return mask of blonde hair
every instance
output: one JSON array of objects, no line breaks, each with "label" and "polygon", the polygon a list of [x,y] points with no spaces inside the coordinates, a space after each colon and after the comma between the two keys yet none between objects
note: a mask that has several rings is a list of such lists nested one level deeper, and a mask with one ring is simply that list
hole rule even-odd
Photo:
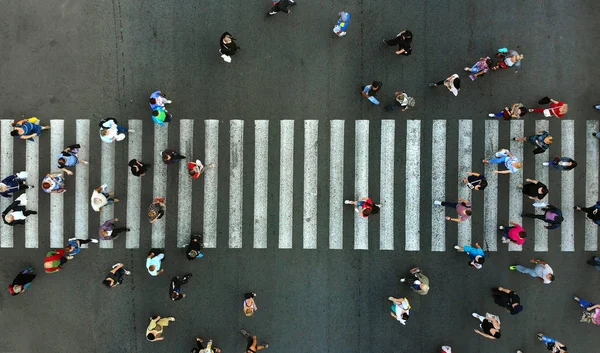
[{"label": "blonde hair", "polygon": [[547,137],[548,141],[547,143],[549,144],[553,143],[554,139],[553,136],[549,136]]},{"label": "blonde hair", "polygon": [[519,161],[519,162],[514,163],[513,166],[518,169],[522,168],[523,166],[522,162]]},{"label": "blonde hair", "polygon": [[252,316],[254,312],[254,310],[250,307],[246,308],[245,308],[244,312],[246,316]]}]

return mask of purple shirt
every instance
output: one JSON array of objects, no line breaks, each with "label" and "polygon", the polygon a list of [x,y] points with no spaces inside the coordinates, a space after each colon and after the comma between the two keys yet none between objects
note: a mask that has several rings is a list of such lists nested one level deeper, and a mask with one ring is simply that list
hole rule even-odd
[{"label": "purple shirt", "polygon": [[[112,239],[111,234],[112,234],[113,226],[114,222],[115,224],[115,219],[111,219],[106,221],[98,228],[98,234],[100,238],[104,240],[108,240]],[[101,231],[107,231],[109,232],[108,236],[104,236]]]}]

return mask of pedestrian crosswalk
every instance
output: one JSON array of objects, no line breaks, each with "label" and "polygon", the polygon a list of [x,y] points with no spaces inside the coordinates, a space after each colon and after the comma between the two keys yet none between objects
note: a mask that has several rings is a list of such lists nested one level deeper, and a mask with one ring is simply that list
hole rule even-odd
[{"label": "pedestrian crosswalk", "polygon": [[[32,142],[9,138],[11,119],[0,119],[0,174],[2,178],[21,170],[29,171],[28,182],[37,188],[27,190],[29,209],[38,210],[40,215],[28,218],[25,227],[0,226],[0,248],[62,247],[69,237],[95,237],[98,225],[115,216],[132,230],[120,239],[100,242],[100,248],[184,247],[192,233],[203,232],[206,248],[255,249],[304,249],[412,251],[449,251],[453,245],[480,242],[488,251],[497,251],[505,247],[498,239],[498,223],[525,222],[529,236],[524,246],[508,244],[508,251],[595,251],[598,247],[598,229],[573,210],[573,205],[592,205],[598,198],[598,178],[599,140],[590,134],[600,128],[597,121],[564,120],[553,122],[561,131],[551,131],[560,143],[544,154],[532,155],[529,146],[510,137],[532,135],[534,130],[550,129],[550,121],[447,120],[438,118],[428,122],[417,120],[221,120],[179,119],[162,128],[149,121],[131,119],[121,123],[133,130],[125,141],[109,144],[100,142],[94,121],[79,119],[73,122],[55,119],[50,121],[51,129]],[[559,229],[549,232],[540,221],[521,220],[522,211],[533,212],[532,203],[515,187],[527,178],[538,179],[550,186],[549,201],[562,209],[566,221]],[[37,185],[46,173],[57,172],[56,157],[66,145],[81,143],[79,158],[91,164],[74,167],[74,176],[65,176],[67,193],[45,195]],[[523,171],[509,175],[494,175],[495,165],[484,166],[480,160],[490,156],[500,148],[508,148],[525,163]],[[446,215],[455,216],[454,211],[433,206],[433,199],[453,201],[458,198],[472,200],[474,213],[469,221],[458,224],[444,220]],[[186,163],[168,166],[162,163],[161,152],[167,148],[175,148],[190,161],[200,159],[207,168],[199,180],[189,177]],[[105,182],[122,202],[102,209],[100,215],[89,208],[91,191]],[[367,219],[359,218],[343,200],[360,198],[368,195],[383,206],[380,213]],[[577,158],[579,150],[586,154],[579,167],[570,172],[550,171],[541,164],[557,155]],[[152,225],[146,219],[145,210],[155,196],[165,197],[167,205],[166,216]],[[489,184],[485,191],[472,192],[460,182],[470,170],[485,174]],[[153,164],[147,176],[140,178],[129,173],[127,162],[134,158]],[[585,123],[585,138],[576,138],[576,124]],[[6,208],[11,200],[2,197],[0,207]]]}]

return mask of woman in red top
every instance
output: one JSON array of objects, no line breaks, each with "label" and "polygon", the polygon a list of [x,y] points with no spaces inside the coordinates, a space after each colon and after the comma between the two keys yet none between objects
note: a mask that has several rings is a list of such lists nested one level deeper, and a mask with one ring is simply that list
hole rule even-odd
[{"label": "woman in red top", "polygon": [[568,111],[568,105],[564,102],[557,101],[548,97],[544,97],[537,103],[542,104],[546,104],[550,103],[550,108],[539,108],[529,109],[529,112],[533,112],[542,113],[547,117],[555,116],[558,118],[562,118]]},{"label": "woman in red top", "polygon": [[361,200],[353,201],[349,200],[345,200],[345,204],[351,204],[356,206],[355,211],[364,218],[366,218],[372,214],[377,214],[382,206],[381,204],[374,204],[371,198],[362,198]]},{"label": "woman in red top", "polygon": [[524,229],[520,225],[516,223],[511,221],[508,228],[501,225],[497,228],[503,232],[503,237],[502,242],[507,243],[512,242],[518,245],[523,245],[525,241],[527,235]]},{"label": "woman in red top", "polygon": [[[197,178],[203,173],[205,168],[204,167],[200,160],[196,160],[195,162],[188,162],[188,165],[187,165],[190,176],[191,176],[196,179]],[[213,168],[215,164],[211,164],[207,167],[212,168]]]}]

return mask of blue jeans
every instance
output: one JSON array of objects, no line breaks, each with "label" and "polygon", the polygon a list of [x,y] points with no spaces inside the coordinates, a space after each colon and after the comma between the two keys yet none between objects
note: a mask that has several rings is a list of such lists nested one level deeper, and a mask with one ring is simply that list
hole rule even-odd
[{"label": "blue jeans", "polygon": [[128,128],[117,125],[117,129],[118,133],[126,133],[128,132]]},{"label": "blue jeans", "polygon": [[[519,265],[517,265],[516,268],[516,270],[522,273],[528,274],[532,277],[537,278],[538,276],[535,271],[535,268],[531,269],[532,268],[527,268],[523,266]],[[538,266],[537,264],[536,267]]]},{"label": "blue jeans", "polygon": [[556,343],[556,340],[552,338],[548,337],[544,335],[542,335],[542,341],[547,344],[550,343]]},{"label": "blue jeans", "polygon": [[490,164],[501,164],[505,163],[505,161],[510,157],[506,156],[501,156],[503,157],[497,157],[490,160],[489,161]]},{"label": "blue jeans", "polygon": [[497,117],[503,117],[504,115],[504,111],[498,113],[494,113],[494,116]]},{"label": "blue jeans", "polygon": [[404,108],[397,102],[394,102],[396,103],[389,105],[385,107],[385,109],[390,111],[402,109]]},{"label": "blue jeans", "polygon": [[592,303],[580,298],[578,302],[581,307],[587,310],[587,308],[588,308],[595,305],[596,304]]}]

